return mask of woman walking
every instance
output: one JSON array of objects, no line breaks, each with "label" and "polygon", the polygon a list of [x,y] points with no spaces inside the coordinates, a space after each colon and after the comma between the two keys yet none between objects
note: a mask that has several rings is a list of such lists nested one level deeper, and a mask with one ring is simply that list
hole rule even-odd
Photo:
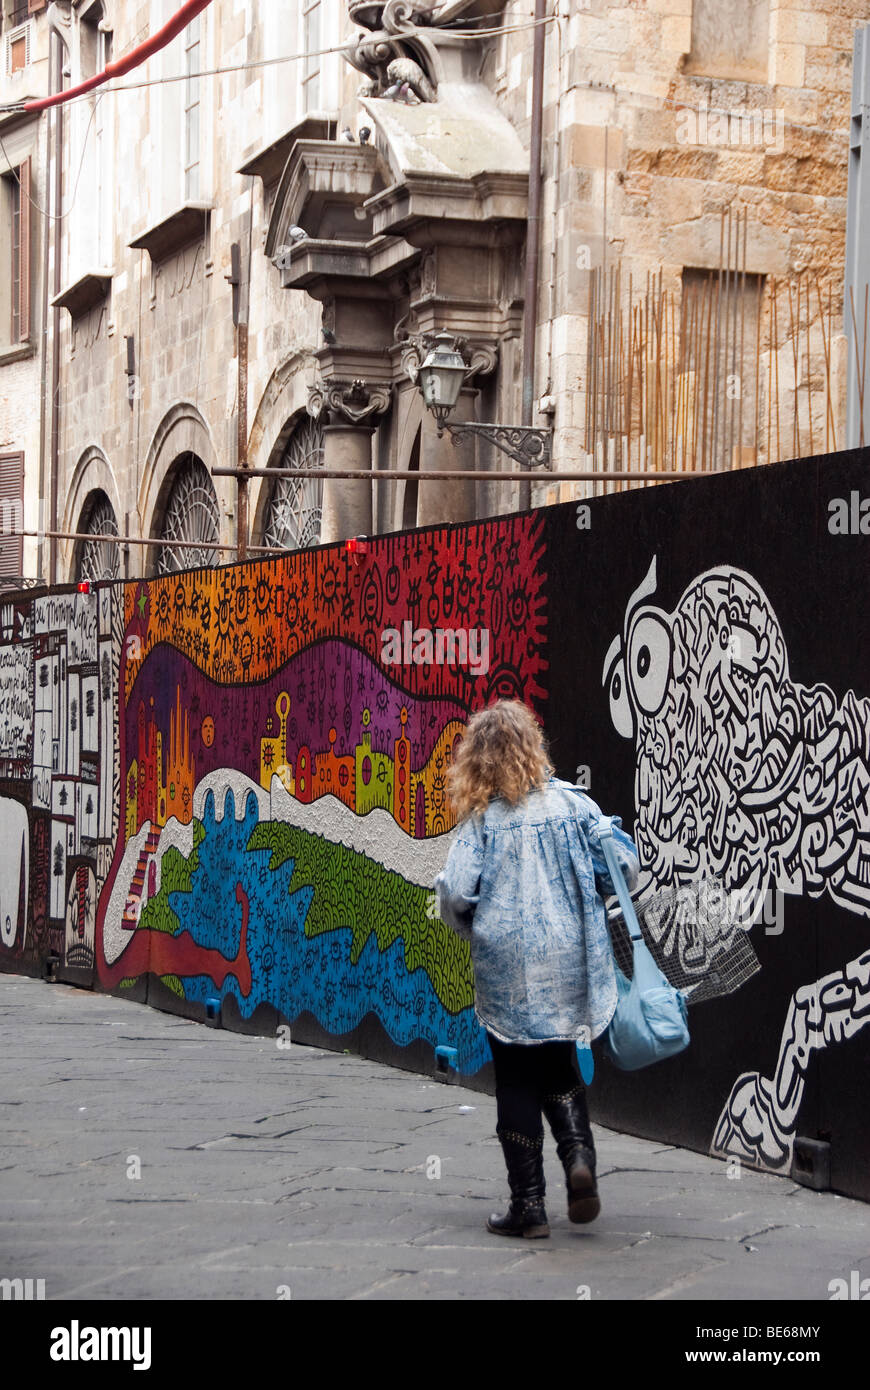
[{"label": "woman walking", "polygon": [[[583,1084],[575,1067],[575,1040],[590,1041],[604,1032],[616,1008],[617,989],[603,897],[615,893],[598,836],[600,808],[577,787],[554,776],[544,735],[531,711],[519,700],[501,700],[471,716],[448,776],[448,793],[459,822],[446,865],[435,881],[441,919],[471,943],[476,1013],[486,1030],[495,1066],[498,1135],[506,1162],[511,1201],[507,1215],[490,1217],[487,1226],[494,1233],[535,1238],[548,1236],[543,1163],[543,1112],[553,1133],[566,1177],[569,1219],[577,1224],[594,1220],[600,1211],[595,1172],[596,1158]],[[630,889],[636,885],[639,868],[636,850],[615,816],[613,842]]]}]

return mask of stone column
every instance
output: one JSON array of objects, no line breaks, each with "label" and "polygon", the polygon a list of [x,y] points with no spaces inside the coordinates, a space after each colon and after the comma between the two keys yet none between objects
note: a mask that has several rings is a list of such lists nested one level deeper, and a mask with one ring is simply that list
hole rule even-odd
[{"label": "stone column", "polygon": [[[371,386],[358,379],[352,382],[332,380],[309,390],[308,414],[324,420],[324,468],[372,471],[372,434],[377,422],[376,417],[387,409],[390,403],[390,387],[383,385]],[[373,531],[372,498],[372,481],[367,479],[324,478],[320,541],[325,543],[344,540],[355,535],[371,535]]]},{"label": "stone column", "polygon": [[[476,493],[478,486],[472,479],[453,482],[446,480],[419,483],[418,491],[417,526],[473,520],[476,516]],[[439,439],[435,418],[427,409],[424,413],[421,437],[420,470],[421,477],[429,470],[476,471],[476,439],[470,435],[455,440],[446,429]],[[474,388],[463,387],[450,419],[456,422],[475,420],[474,403],[478,393]]]},{"label": "stone column", "polygon": [[[321,529],[321,542],[341,541],[353,535],[372,535],[372,483],[368,480],[325,478],[323,482],[323,495]],[[324,426],[324,468],[372,469],[372,426],[364,424],[338,423]]]}]

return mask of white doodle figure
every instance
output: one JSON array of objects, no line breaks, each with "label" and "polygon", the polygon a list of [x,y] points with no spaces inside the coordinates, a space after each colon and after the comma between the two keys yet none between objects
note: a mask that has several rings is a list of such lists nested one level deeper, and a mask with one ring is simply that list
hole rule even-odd
[{"label": "white doodle figure", "polygon": [[65,960],[68,965],[91,970],[94,964],[94,948],[97,894],[94,871],[87,865],[79,864],[70,878],[66,907]]},{"label": "white doodle figure", "polygon": [[[687,587],[672,614],[650,604],[656,588],[656,559],[628,603],[622,636],[614,639],[605,658],[603,677],[615,729],[636,746],[634,837],[640,852],[643,888],[663,889],[715,875],[737,905],[736,931],[757,921],[767,892],[829,897],[852,912],[870,916],[870,701],[848,691],[840,703],[827,685],[802,686],[790,678],[786,645],[778,619],[763,590],[750,574],[723,564],[700,575]],[[838,970],[798,989],[789,1002],[773,1078],[747,1072],[737,1079],[715,1129],[711,1153],[736,1155],[757,1168],[788,1168],[810,1053],[853,1036],[870,1021],[870,949]],[[684,961],[699,945],[689,939],[664,943]]]},{"label": "white doodle figure", "polygon": [[0,797],[0,949],[21,951],[24,947],[28,908],[30,830],[26,808],[21,803],[6,797]]}]

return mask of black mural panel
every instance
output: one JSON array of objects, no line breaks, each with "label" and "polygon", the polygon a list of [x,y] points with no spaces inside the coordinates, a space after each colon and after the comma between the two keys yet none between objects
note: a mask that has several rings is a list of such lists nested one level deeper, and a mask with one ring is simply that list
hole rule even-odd
[{"label": "black mural panel", "polygon": [[868,956],[868,920],[870,916],[870,830],[868,826],[870,791],[870,578],[870,485],[866,450],[825,460],[818,473],[819,558],[820,594],[815,648],[820,674],[832,687],[856,746],[846,769],[852,806],[849,817],[863,827],[864,840],[858,900],[846,910],[827,896],[818,899],[818,978],[828,981],[822,992],[824,1028],[830,1043],[817,1052],[819,1081],[819,1137],[830,1142],[832,1188],[870,1198],[870,1131],[866,1103],[870,1066],[870,963]]},{"label": "black mural panel", "polygon": [[[718,996],[690,1006],[691,1050],[636,1075],[619,1073],[600,1057],[591,1097],[594,1116],[603,1123],[788,1173],[796,1136],[830,1142],[833,1186],[870,1197],[870,1123],[858,1097],[870,1060],[870,805],[870,691],[867,568],[870,498],[866,450],[553,507],[546,517],[551,634],[547,726],[558,775],[584,783],[605,812],[619,814],[641,848],[642,888],[638,898],[714,875],[724,886],[737,925],[728,938],[699,944],[686,924],[658,947],[659,959],[688,965],[699,985],[714,970],[721,981]],[[747,967],[747,940],[758,962]]]}]

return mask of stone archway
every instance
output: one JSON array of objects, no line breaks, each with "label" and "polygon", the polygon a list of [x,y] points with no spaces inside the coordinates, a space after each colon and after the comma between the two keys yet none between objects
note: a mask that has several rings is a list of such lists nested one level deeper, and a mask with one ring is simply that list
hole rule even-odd
[{"label": "stone archway", "polygon": [[[122,578],[121,548],[118,540],[119,532],[117,515],[109,497],[102,489],[95,489],[88,495],[76,528],[79,533],[88,533],[93,539],[85,540],[79,539],[74,545],[72,580],[102,581]],[[111,539],[98,539],[105,536]]]},{"label": "stone archway", "polygon": [[[94,510],[99,498],[104,499],[103,516],[107,517],[110,509],[115,521],[115,534],[122,532],[124,511],[114,471],[107,457],[96,444],[88,447],[81,455],[74,469],[66,494],[66,499],[60,529],[66,533],[87,531],[94,519]],[[59,567],[71,582],[81,578],[96,578],[102,576],[78,574],[83,542],[69,540],[60,542]]]},{"label": "stone archway", "polygon": [[[320,543],[323,499],[323,480],[316,477],[316,472],[324,466],[324,438],[322,425],[307,414],[300,413],[281,431],[269,462],[275,474],[274,481],[265,479],[262,487],[255,534],[259,537],[258,544],[277,549],[302,549]],[[311,470],[312,477],[308,479],[282,477],[282,470],[304,468]]]},{"label": "stone archway", "polygon": [[164,575],[192,568],[211,567],[220,562],[221,552],[214,548],[219,544],[220,526],[220,513],[217,495],[210,475],[201,458],[191,451],[186,451],[175,459],[165,478],[155,516],[156,526],[152,534],[175,544],[159,546],[153,564],[156,575]]},{"label": "stone archway", "polygon": [[[210,525],[199,535],[179,538],[232,546],[236,540],[228,520],[234,513],[234,484],[232,479],[211,477],[211,469],[217,465],[218,459],[205,421],[194,405],[182,401],[169,410],[155,431],[146,459],[139,491],[138,511],[142,535],[163,538],[166,515],[179,470],[191,466],[191,460],[196,460],[209,484],[203,484],[194,499],[216,515],[217,533],[213,542],[214,527]],[[186,569],[193,564],[213,565],[231,557],[231,551],[214,550],[198,552],[189,549]],[[162,572],[159,555],[163,547],[153,547],[142,564],[142,573],[153,575]],[[213,506],[204,500],[213,496]],[[199,506],[200,521],[205,514]]]}]

